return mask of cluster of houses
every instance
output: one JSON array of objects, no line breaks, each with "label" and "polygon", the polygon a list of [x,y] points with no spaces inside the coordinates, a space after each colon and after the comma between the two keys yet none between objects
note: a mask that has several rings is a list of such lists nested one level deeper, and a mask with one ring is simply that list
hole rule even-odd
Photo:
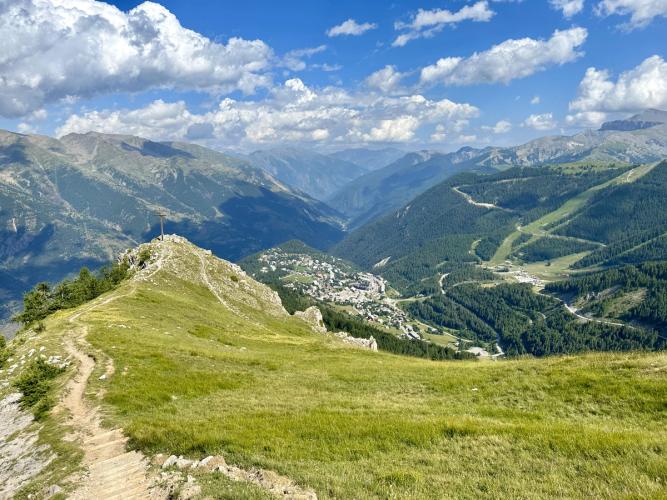
[{"label": "cluster of houses", "polygon": [[320,258],[304,253],[288,253],[278,249],[272,249],[259,256],[260,273],[278,273],[287,287],[296,289],[318,300],[344,306],[351,313],[378,324],[398,330],[407,338],[420,339],[419,331],[411,324],[408,315],[387,297],[387,282],[381,277],[370,273],[357,271],[341,260],[329,256]]}]

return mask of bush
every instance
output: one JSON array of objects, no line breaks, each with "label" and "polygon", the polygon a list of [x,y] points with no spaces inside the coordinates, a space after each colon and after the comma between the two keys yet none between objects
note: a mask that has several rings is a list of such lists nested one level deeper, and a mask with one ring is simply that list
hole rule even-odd
[{"label": "bush", "polygon": [[2,368],[7,360],[10,356],[10,354],[8,350],[6,345],[6,341],[3,335],[1,333],[0,336],[0,369]]},{"label": "bush", "polygon": [[151,258],[151,253],[150,248],[143,248],[139,254],[138,259],[139,257],[139,263],[138,261],[139,267],[143,267],[149,262]]},{"label": "bush", "polygon": [[42,419],[55,404],[51,395],[51,391],[54,379],[59,375],[64,372],[64,369],[47,363],[43,359],[38,359],[26,368],[19,378],[15,381],[14,385],[22,394],[20,404],[23,409],[31,409],[37,420]]}]

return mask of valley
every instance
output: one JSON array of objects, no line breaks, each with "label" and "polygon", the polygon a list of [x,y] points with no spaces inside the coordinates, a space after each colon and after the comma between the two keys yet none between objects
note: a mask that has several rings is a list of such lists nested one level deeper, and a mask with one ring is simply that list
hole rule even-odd
[{"label": "valley", "polygon": [[[89,405],[99,408],[109,429],[122,428],[132,451],[146,456],[145,485],[155,499],[172,492],[194,491],[201,496],[224,493],[231,497],[268,498],[277,483],[287,491],[325,498],[355,497],[382,498],[389,496],[440,498],[443,491],[455,491],[458,496],[613,496],[619,490],[639,495],[660,495],[664,488],[663,415],[665,356],[659,353],[599,353],[541,359],[518,359],[495,363],[464,361],[443,363],[350,347],[331,334],[316,333],[309,323],[285,312],[273,291],[253,280],[237,266],[219,259],[176,236],[137,248],[130,256],[150,255],[144,268],[138,268],[116,288],[78,308],[59,311],[45,319],[43,330],[26,329],[10,346],[10,362],[25,360],[12,374],[0,373],[5,385],[0,394],[4,398],[41,348],[45,356],[65,359],[72,344],[95,359],[84,396]],[[75,425],[57,407],[33,428],[52,460],[35,471],[16,496],[40,495],[56,484],[68,496],[78,489],[79,440],[59,446],[65,427]],[[47,392],[56,404],[67,381],[86,368],[72,358]],[[86,343],[78,344],[78,328],[87,328]],[[497,469],[507,471],[507,480],[498,481]]]},{"label": "valley", "polygon": [[[619,321],[623,314],[612,317],[584,315],[566,298],[552,295],[559,283],[600,271],[599,267],[585,267],[578,264],[599,253],[608,254],[617,244],[615,240],[588,237],[584,231],[574,233],[571,229],[594,206],[603,204],[606,198],[622,196],[636,204],[653,204],[667,192],[664,180],[667,165],[654,163],[630,168],[589,169],[553,167],[549,170],[513,169],[490,176],[458,176],[432,189],[396,213],[356,231],[334,249],[335,253],[383,276],[395,285],[404,298],[403,307],[411,316],[434,328],[444,328],[464,341],[479,345],[492,354],[499,348],[510,355],[528,352],[537,355],[585,350],[594,345],[606,344],[610,348],[661,347],[667,338],[662,318],[653,323]],[[637,229],[640,235],[631,248],[646,248],[659,241],[666,227],[660,218],[641,222]],[[645,196],[622,194],[630,191],[645,192]],[[626,212],[638,214],[638,210],[624,205]],[[608,224],[618,224],[622,218],[610,218]],[[381,260],[385,263],[381,268],[373,265]],[[617,234],[621,241],[629,234]]]},{"label": "valley", "polygon": [[399,294],[381,276],[368,272],[363,272],[346,262],[314,250],[297,241],[288,243],[244,260],[241,264],[250,275],[262,282],[269,284],[276,283],[286,288],[305,295],[319,302],[335,305],[342,310],[406,339],[413,340],[420,340],[427,334],[439,336],[438,343],[445,346],[457,346],[456,339],[444,330],[427,326],[407,314],[400,306]]},{"label": "valley", "polygon": [[[168,235],[122,253],[114,266],[92,273],[86,270],[56,286],[39,285],[26,295],[18,337],[0,348],[0,411],[19,425],[0,430],[25,451],[9,454],[0,467],[20,471],[20,483],[0,474],[0,489],[21,498],[46,496],[52,490],[72,498],[133,495],[143,498],[225,498],[438,498],[454,488],[457,496],[611,496],[620,489],[641,496],[660,495],[664,489],[664,382],[667,329],[665,247],[667,220],[659,210],[667,191],[667,161],[640,165],[560,165],[510,168],[495,172],[462,172],[443,180],[395,211],[347,233],[342,241],[316,248],[289,236],[304,226],[286,218],[285,242],[244,246],[237,265],[217,257],[223,247],[204,250],[182,236]],[[508,481],[497,481],[497,469],[507,471]],[[171,222],[167,230],[190,227]],[[318,205],[295,191],[291,196]],[[228,217],[238,213],[223,203]]]},{"label": "valley", "polygon": [[218,500],[667,499],[667,0],[490,0],[365,2],[0,0],[0,500]]}]

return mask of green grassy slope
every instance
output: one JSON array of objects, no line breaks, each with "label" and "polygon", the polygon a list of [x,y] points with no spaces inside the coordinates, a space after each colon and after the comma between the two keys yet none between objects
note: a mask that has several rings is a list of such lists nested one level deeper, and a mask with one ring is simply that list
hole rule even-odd
[{"label": "green grassy slope", "polygon": [[[90,395],[104,385],[103,408],[109,421],[123,426],[134,446],[150,453],[182,454],[195,457],[222,452],[229,463],[272,469],[314,489],[320,498],[377,498],[510,497],[515,498],[648,496],[667,496],[667,433],[664,424],[667,413],[667,358],[664,354],[602,354],[544,359],[520,359],[491,363],[469,362],[433,362],[349,348],[331,337],[312,333],[305,323],[282,312],[267,288],[246,277],[239,269],[184,243],[154,243],[159,262],[99,300],[83,307],[78,321],[88,328],[88,339],[100,359],[112,358],[116,374],[108,381],[93,380]],[[54,350],[70,332],[70,310],[49,318],[41,337],[23,340],[20,350],[44,343]]]}]

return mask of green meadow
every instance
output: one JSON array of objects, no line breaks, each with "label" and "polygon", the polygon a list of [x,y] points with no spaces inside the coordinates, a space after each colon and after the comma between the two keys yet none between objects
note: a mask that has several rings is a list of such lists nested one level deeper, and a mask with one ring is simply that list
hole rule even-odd
[{"label": "green meadow", "polygon": [[[667,356],[663,353],[603,353],[539,359],[524,358],[492,362],[459,361],[439,362],[350,348],[329,336],[313,333],[302,320],[273,312],[261,302],[262,287],[230,269],[212,257],[207,257],[209,276],[219,284],[225,307],[199,278],[194,246],[174,247],[169,264],[147,281],[131,280],[88,306],[78,321],[89,329],[87,339],[99,360],[109,357],[114,361],[115,375],[104,382],[94,375],[88,392],[92,398],[104,387],[101,403],[108,425],[122,425],[133,447],[148,453],[180,454],[194,458],[223,453],[228,463],[274,470],[317,492],[319,498],[505,498],[594,497],[657,498],[667,496]],[[205,493],[218,498],[263,498],[263,492],[210,475],[201,479]],[[44,336],[53,339],[69,334],[68,312],[49,318]]]}]

